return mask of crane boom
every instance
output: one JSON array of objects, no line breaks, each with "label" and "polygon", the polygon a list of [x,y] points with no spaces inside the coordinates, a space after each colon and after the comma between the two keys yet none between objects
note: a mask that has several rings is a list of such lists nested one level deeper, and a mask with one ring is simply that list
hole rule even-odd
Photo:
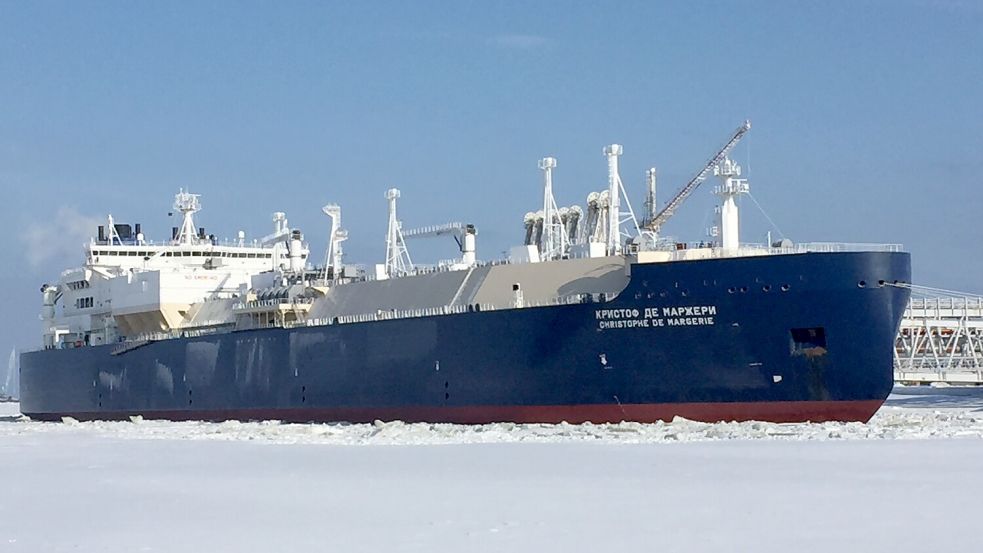
[{"label": "crane boom", "polygon": [[677,209],[686,199],[707,177],[715,165],[722,161],[750,129],[751,125],[748,119],[743,124],[737,128],[730,139],[707,163],[702,170],[679,191],[648,224],[647,228],[652,231],[657,232],[674,213]]},{"label": "crane boom", "polygon": [[459,222],[453,222],[439,225],[435,225],[404,231],[403,234],[404,238],[418,238],[439,236],[452,233],[456,235],[463,233],[466,229],[466,225]]}]

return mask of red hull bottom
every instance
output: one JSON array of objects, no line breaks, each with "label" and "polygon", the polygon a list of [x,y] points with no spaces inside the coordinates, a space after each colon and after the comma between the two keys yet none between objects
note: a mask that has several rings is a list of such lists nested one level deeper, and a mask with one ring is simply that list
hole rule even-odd
[{"label": "red hull bottom", "polygon": [[371,422],[375,420],[440,423],[479,424],[499,422],[532,423],[615,423],[625,421],[648,423],[659,421],[670,421],[675,417],[707,422],[730,421],[803,422],[852,421],[867,422],[882,405],[884,400],[865,400],[861,401],[819,401],[624,404],[534,406],[452,406],[440,407],[422,406],[367,408],[318,408],[198,410],[127,412],[27,413],[32,418],[38,420],[59,420],[65,415],[81,420],[121,420],[133,415],[141,415],[146,418],[180,421],[193,420],[217,421],[228,420],[277,420],[289,422]]}]

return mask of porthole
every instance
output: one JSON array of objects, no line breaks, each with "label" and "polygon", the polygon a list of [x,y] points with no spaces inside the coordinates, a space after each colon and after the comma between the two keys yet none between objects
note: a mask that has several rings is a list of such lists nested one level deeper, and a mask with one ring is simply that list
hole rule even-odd
[{"label": "porthole", "polygon": [[867,283],[866,282],[865,280],[862,280],[858,282],[858,287],[861,288],[865,288]]},{"label": "porthole", "polygon": [[764,292],[768,292],[771,290],[771,286],[767,284],[762,286],[762,291]]}]

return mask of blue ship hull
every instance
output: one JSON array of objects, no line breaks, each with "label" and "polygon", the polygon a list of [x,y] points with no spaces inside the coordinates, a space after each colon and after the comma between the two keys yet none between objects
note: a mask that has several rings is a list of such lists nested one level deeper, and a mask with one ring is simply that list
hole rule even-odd
[{"label": "blue ship hull", "polygon": [[134,415],[177,420],[272,419],[295,421],[351,421],[393,420],[468,423],[501,422],[601,422],[670,420],[676,416],[708,421],[753,419],[775,421],[869,420],[892,389],[894,340],[910,293],[893,283],[910,283],[910,255],[903,253],[814,253],[631,265],[631,279],[626,289],[611,301],[285,329],[273,328],[158,341],[113,356],[113,345],[26,352],[21,357],[21,409],[34,419],[119,419]]}]

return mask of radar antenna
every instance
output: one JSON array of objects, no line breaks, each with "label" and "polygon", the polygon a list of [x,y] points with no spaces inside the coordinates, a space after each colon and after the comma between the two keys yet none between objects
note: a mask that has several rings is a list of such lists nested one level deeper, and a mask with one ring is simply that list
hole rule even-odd
[{"label": "radar antenna", "polygon": [[174,210],[183,213],[183,220],[182,225],[174,241],[177,244],[194,245],[197,236],[195,226],[193,219],[193,214],[201,210],[201,205],[199,199],[200,195],[187,193],[182,189],[175,195]]}]

